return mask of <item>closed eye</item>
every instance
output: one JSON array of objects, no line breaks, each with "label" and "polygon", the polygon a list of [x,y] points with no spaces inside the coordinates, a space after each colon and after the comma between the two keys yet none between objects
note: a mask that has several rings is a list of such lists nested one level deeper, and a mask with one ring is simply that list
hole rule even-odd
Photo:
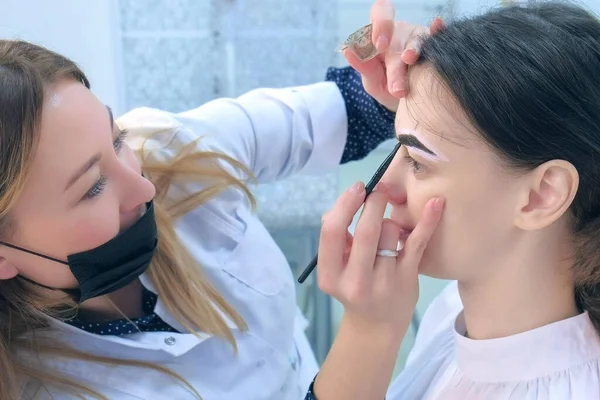
[{"label": "closed eye", "polygon": [[83,197],[82,200],[89,200],[98,196],[102,193],[106,185],[107,180],[105,176],[100,176],[98,180],[96,180],[94,184],[86,193]]},{"label": "closed eye", "polygon": [[[102,193],[105,187],[108,179],[104,176],[100,176],[94,183],[92,187],[86,192],[82,199],[83,200],[89,200],[98,196]],[[123,146],[126,137],[128,132],[124,129],[119,131],[117,138],[113,142],[113,147],[116,154],[119,154]]]},{"label": "closed eye", "polygon": [[410,166],[412,171],[415,175],[422,173],[426,171],[426,167],[422,164],[417,161],[412,157],[410,155],[406,155],[405,154],[404,159]]}]

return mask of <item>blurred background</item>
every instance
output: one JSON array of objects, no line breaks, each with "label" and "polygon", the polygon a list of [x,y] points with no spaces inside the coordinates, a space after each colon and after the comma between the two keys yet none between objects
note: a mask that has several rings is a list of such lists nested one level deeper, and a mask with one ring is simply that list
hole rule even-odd
[{"label": "blurred background", "polygon": [[[313,83],[323,80],[327,67],[345,65],[344,59],[334,49],[353,31],[369,22],[369,11],[373,0],[32,0],[0,0],[0,38],[21,38],[44,45],[69,57],[78,63],[89,76],[95,94],[113,109],[116,116],[136,106],[148,106],[176,112],[193,108],[216,97],[235,96],[257,87],[281,87]],[[259,215],[283,250],[297,275],[314,256],[317,246],[321,215],[329,208],[339,193],[357,180],[368,180],[392,147],[392,143],[385,143],[367,158],[340,167],[335,173],[322,177],[295,177],[284,182],[255,188],[259,202]],[[324,359],[337,330],[341,309],[337,303],[319,292],[311,280],[298,287],[298,301],[310,320],[309,337],[320,362]],[[427,24],[439,14],[446,20],[479,12],[509,1],[475,0],[394,0],[397,18],[417,24]],[[421,294],[413,324],[401,348],[396,371],[401,370],[413,342],[420,318],[427,306],[444,285],[444,281],[422,278]],[[596,13],[600,12],[600,0],[581,1]]]}]

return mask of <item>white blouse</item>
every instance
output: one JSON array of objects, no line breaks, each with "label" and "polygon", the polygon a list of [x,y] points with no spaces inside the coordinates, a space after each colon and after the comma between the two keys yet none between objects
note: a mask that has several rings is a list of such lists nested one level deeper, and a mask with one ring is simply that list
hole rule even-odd
[{"label": "white blouse", "polygon": [[474,340],[464,337],[466,331],[457,284],[453,281],[438,297],[427,310],[405,369],[393,382],[388,393],[387,400],[583,400],[600,399],[600,338],[587,313],[554,323],[526,332],[502,338],[487,340]]}]

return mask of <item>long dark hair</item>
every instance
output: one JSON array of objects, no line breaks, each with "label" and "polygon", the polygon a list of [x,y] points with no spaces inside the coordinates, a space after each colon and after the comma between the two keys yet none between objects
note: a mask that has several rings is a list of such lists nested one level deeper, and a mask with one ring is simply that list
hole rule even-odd
[{"label": "long dark hair", "polygon": [[595,16],[578,6],[562,2],[549,1],[531,5],[513,5],[493,10],[482,15],[453,22],[437,34],[425,39],[419,63],[430,66],[453,95],[481,136],[510,167],[527,171],[553,159],[567,160],[578,170],[580,181],[579,188],[570,210],[573,218],[574,262],[574,281],[577,305],[582,310],[587,310],[596,328],[600,331],[600,24]]}]

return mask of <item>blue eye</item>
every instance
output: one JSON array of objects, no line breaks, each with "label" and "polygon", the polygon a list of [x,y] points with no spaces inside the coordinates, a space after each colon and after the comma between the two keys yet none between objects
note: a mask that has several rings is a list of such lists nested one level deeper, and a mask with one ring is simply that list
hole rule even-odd
[{"label": "blue eye", "polygon": [[118,136],[113,143],[113,146],[116,153],[120,153],[119,152],[122,148],[124,141],[127,136],[128,132],[126,129],[121,129]]},{"label": "blue eye", "polygon": [[101,194],[106,185],[107,180],[104,176],[100,176],[100,177],[88,191],[84,196],[82,200],[87,200],[95,197]]},{"label": "blue eye", "polygon": [[417,161],[413,158],[407,155],[404,158],[406,162],[410,165],[412,170],[414,174],[418,174],[424,172],[425,170],[425,166]]}]

